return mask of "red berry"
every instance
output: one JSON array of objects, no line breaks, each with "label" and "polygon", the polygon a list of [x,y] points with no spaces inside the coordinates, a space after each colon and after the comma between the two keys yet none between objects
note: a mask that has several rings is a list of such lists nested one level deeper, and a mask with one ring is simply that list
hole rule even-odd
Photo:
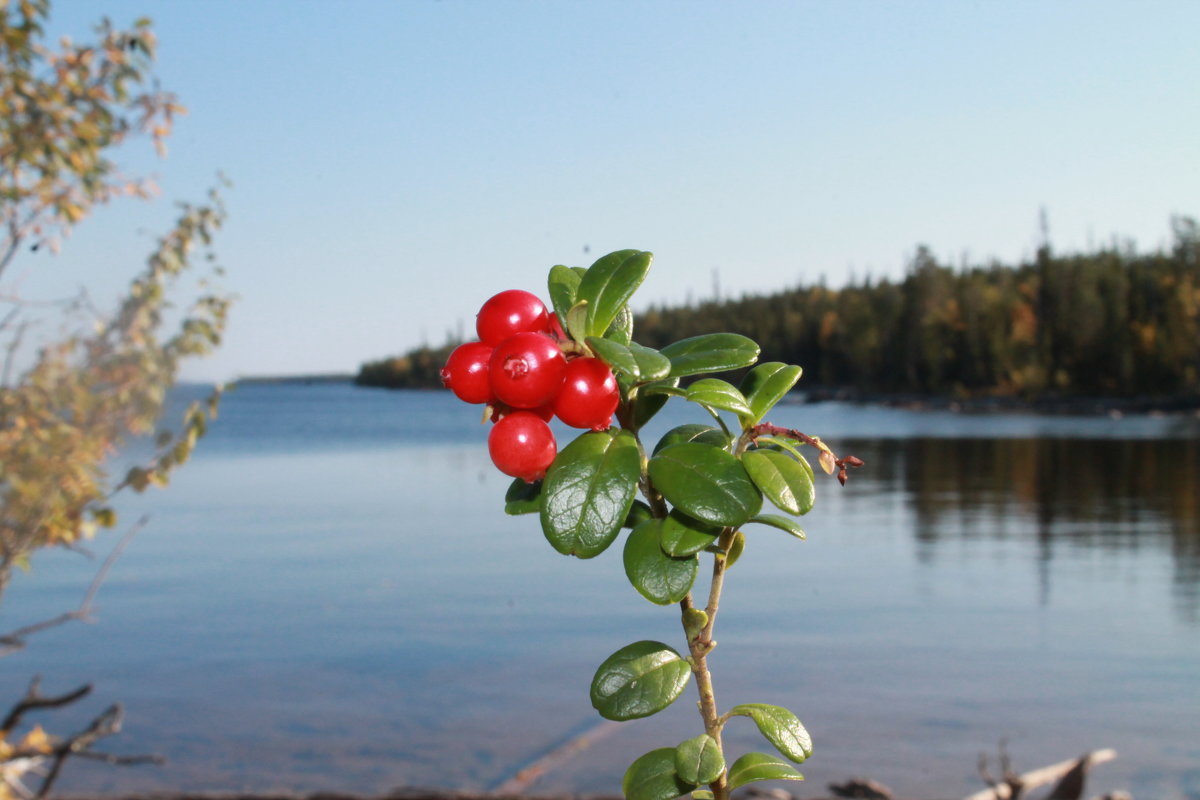
[{"label": "red berry", "polygon": [[619,387],[611,369],[600,359],[585,357],[575,359],[567,364],[563,384],[554,402],[554,410],[559,419],[573,427],[600,430],[608,428],[619,401]]},{"label": "red berry", "polygon": [[494,347],[515,334],[525,332],[549,332],[549,314],[543,302],[533,294],[522,290],[507,290],[495,295],[485,302],[478,313],[476,322],[477,332],[480,340]]},{"label": "red berry", "polygon": [[492,392],[488,374],[489,362],[494,348],[481,342],[469,342],[459,346],[452,352],[440,373],[443,385],[450,389],[459,399],[469,403],[487,403],[491,398]]},{"label": "red berry", "polygon": [[534,409],[551,402],[561,387],[566,366],[565,358],[554,341],[549,336],[539,333],[526,332],[513,335],[496,347],[492,355],[489,368],[490,383],[495,396],[504,403],[515,408]]},{"label": "red berry", "polygon": [[531,482],[542,479],[558,452],[553,433],[547,423],[532,412],[517,411],[506,415],[495,424],[489,433],[488,442],[489,453],[494,464],[502,473]]}]

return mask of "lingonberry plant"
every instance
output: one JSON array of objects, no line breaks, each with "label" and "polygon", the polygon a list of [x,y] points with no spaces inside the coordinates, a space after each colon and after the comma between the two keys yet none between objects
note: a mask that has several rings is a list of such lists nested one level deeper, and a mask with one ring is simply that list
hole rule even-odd
[{"label": "lingonberry plant", "polygon": [[[631,585],[652,604],[679,606],[687,656],[661,642],[644,640],[622,647],[600,665],[591,683],[591,704],[604,718],[622,721],[653,715],[675,701],[694,677],[704,731],[673,746],[656,749],[635,760],[624,775],[623,790],[628,800],[669,800],[689,793],[698,800],[726,800],[734,789],[759,780],[802,780],[795,768],[812,754],[811,737],[794,713],[774,704],[746,703],[719,710],[708,660],[725,574],[744,551],[747,525],[769,526],[801,539],[806,536],[796,520],[814,506],[814,474],[802,450],[810,447],[822,469],[845,483],[847,468],[862,465],[856,457],[839,458],[817,437],[763,421],[798,380],[802,368],[777,362],[756,364],[760,347],[745,336],[722,332],[689,338],[656,350],[634,343],[629,300],[646,277],[652,258],[648,252],[622,250],[602,257],[589,268],[554,266],[548,285],[553,314],[530,293],[512,289],[487,300],[476,320],[481,341],[464,344],[452,353],[442,374],[444,383],[465,401],[486,404],[485,418],[495,422],[487,441],[492,460],[501,471],[516,478],[504,499],[508,514],[538,514],[547,540],[560,553],[587,560],[606,550],[627,527],[622,563]],[[642,438],[645,425],[673,396],[698,405],[711,422],[687,424],[668,430],[649,452]],[[722,730],[735,717],[748,717],[781,755],[750,751],[729,763],[722,748]],[[551,414],[584,431],[559,452],[547,420]],[[711,580],[706,594],[698,601],[693,591],[702,555],[711,556]],[[706,375],[749,368],[738,385]],[[763,513],[764,498],[784,514]]]}]

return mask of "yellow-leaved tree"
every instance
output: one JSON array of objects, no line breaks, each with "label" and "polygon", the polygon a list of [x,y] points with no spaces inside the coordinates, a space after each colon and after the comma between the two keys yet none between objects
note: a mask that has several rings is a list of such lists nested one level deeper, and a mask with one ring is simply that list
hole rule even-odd
[{"label": "yellow-leaved tree", "polygon": [[[151,82],[156,42],[148,20],[139,20],[127,31],[101,21],[89,43],[45,43],[50,0],[0,0],[0,603],[15,567],[26,567],[33,552],[45,547],[75,547],[98,529],[115,526],[114,494],[165,484],[171,471],[185,461],[215,410],[216,395],[188,409],[174,432],[159,432],[150,458],[117,476],[106,469],[117,449],[134,437],[153,435],[183,361],[209,352],[220,342],[231,298],[209,286],[208,273],[220,274],[208,247],[225,214],[215,190],[203,205],[184,205],[174,226],[161,237],[142,267],[132,266],[130,287],[112,308],[102,312],[87,302],[51,304],[55,318],[47,325],[46,304],[29,302],[9,279],[14,264],[46,248],[56,253],[66,236],[97,207],[121,196],[150,197],[153,188],[145,181],[122,174],[114,160],[114,150],[134,137],[145,136],[162,155],[175,116],[183,112],[173,95],[159,90]],[[35,680],[0,724],[0,796],[45,796],[68,756],[90,751],[93,741],[118,729],[121,709],[116,705],[77,735],[56,737],[26,725],[29,712],[74,701],[82,690],[55,697],[42,696]],[[81,608],[51,620],[29,622],[0,636],[0,655],[23,648],[27,636],[45,627],[86,614],[91,592]],[[180,284],[198,259],[207,263],[206,274],[191,288]],[[39,774],[41,786],[22,784]],[[46,339],[47,327],[63,332]]]}]

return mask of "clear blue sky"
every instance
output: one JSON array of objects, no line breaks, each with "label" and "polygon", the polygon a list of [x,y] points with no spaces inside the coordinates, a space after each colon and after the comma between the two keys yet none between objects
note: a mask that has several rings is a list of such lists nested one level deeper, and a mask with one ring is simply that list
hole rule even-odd
[{"label": "clear blue sky", "polygon": [[143,145],[128,152],[128,169],[158,174],[164,200],[150,206],[130,201],[99,214],[72,237],[63,256],[29,290],[86,282],[111,292],[139,267],[151,235],[165,229],[173,200],[199,200],[219,169],[232,178],[229,224],[217,243],[229,287],[240,296],[223,351],[189,370],[187,377],[226,379],[247,374],[355,370],[362,361],[400,352],[462,326],[470,332],[479,303],[498,290],[519,286],[544,294],[545,271],[555,263],[586,264],[604,252],[629,246],[654,251],[657,260],[635,304],[712,296],[715,270],[724,295],[759,292],[825,277],[832,285],[863,274],[898,277],[919,242],[947,261],[1016,260],[1034,250],[1043,206],[1057,250],[1076,250],[1120,236],[1147,250],[1167,244],[1171,214],[1200,215],[1200,2],[703,2],[279,1],[59,0],[52,31],[83,38],[99,15],[125,26],[141,15],[153,17],[160,42],[158,76],[190,108],[161,163]]}]

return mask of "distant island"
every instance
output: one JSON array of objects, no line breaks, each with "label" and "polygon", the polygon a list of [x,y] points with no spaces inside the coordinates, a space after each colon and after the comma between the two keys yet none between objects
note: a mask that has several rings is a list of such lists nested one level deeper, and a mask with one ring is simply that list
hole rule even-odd
[{"label": "distant island", "polygon": [[[762,345],[762,359],[801,364],[806,372],[800,386],[845,396],[887,395],[981,400],[1011,398],[1033,403],[1084,398],[1169,399],[1175,407],[1195,407],[1200,399],[1200,229],[1192,218],[1172,218],[1173,242],[1169,250],[1140,254],[1129,244],[1114,243],[1085,254],[1057,254],[1045,242],[1027,263],[953,266],[939,263],[927,247],[919,247],[900,281],[864,279],[841,288],[828,288],[823,282],[733,299],[716,299],[679,306],[654,306],[635,315],[635,340],[655,349],[685,337],[717,331],[742,332]],[[448,341],[438,347],[424,346],[397,356],[364,363],[354,379],[358,385],[397,388],[440,387],[439,370],[458,341]]]}]

